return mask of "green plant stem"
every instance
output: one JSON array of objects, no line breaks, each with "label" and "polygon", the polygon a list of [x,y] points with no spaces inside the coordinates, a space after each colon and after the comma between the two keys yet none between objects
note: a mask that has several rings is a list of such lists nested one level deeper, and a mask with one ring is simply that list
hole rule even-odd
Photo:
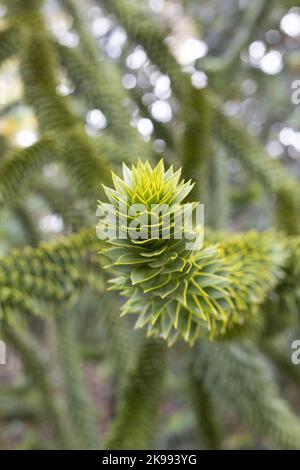
[{"label": "green plant stem", "polygon": [[75,319],[72,317],[72,313],[69,311],[56,316],[56,334],[59,360],[70,419],[79,447],[85,449],[97,449],[99,445],[97,437],[97,431],[94,412],[84,385],[81,368],[81,359],[75,335],[74,324]]},{"label": "green plant stem", "polygon": [[16,330],[4,325],[2,331],[7,342],[17,353],[20,357],[27,375],[40,394],[44,407],[45,415],[49,421],[55,439],[59,448],[69,449],[73,444],[69,431],[65,417],[62,413],[62,409],[58,403],[57,396],[50,383],[48,377],[48,373],[47,366],[41,358],[40,350],[35,344],[35,340],[23,331],[20,335]]},{"label": "green plant stem", "polygon": [[213,450],[220,449],[222,444],[221,437],[221,433],[218,419],[217,421],[216,411],[211,395],[206,390],[200,377],[194,374],[191,369],[188,380],[189,382],[189,390],[191,399],[191,403],[193,408],[196,421],[200,444],[201,448]]},{"label": "green plant stem", "polygon": [[140,350],[135,368],[129,376],[119,403],[116,419],[113,424],[111,434],[106,444],[105,448],[110,449],[146,449],[151,445],[155,423],[157,418],[163,390],[163,385],[167,362],[166,359],[166,345],[160,340],[146,339]]}]

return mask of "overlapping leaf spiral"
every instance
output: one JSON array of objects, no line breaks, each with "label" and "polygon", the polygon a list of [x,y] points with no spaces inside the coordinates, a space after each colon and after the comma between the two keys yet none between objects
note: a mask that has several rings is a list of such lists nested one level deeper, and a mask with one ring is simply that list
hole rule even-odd
[{"label": "overlapping leaf spiral", "polygon": [[[285,257],[283,247],[268,234],[262,235],[251,233],[241,236],[235,236],[224,244],[205,244],[201,249],[187,249],[187,242],[192,234],[197,235],[197,226],[186,234],[184,223],[175,225],[175,219],[178,211],[189,206],[194,210],[197,203],[182,203],[193,187],[191,182],[180,181],[180,171],[174,171],[171,166],[166,172],[162,160],[153,170],[148,162],[140,163],[130,169],[124,165],[123,170],[123,179],[113,175],[115,189],[104,188],[111,205],[102,202],[99,206],[103,212],[110,213],[115,209],[119,217],[109,219],[108,227],[115,230],[107,241],[107,247],[101,252],[112,261],[111,266],[122,274],[113,280],[111,289],[120,290],[123,296],[129,297],[122,310],[122,314],[137,314],[136,327],[147,327],[148,336],[164,337],[171,346],[180,336],[191,345],[201,334],[212,338],[226,333],[233,325],[243,323],[250,313],[255,312],[263,301],[267,293],[277,282],[280,277]],[[168,237],[164,238],[164,215],[160,215],[157,221],[156,237],[152,237],[153,220],[150,216],[153,211],[153,203],[159,208],[168,203],[170,220],[170,232]],[[131,215],[131,206],[138,203],[145,207],[143,223],[140,219],[141,212],[136,216]],[[98,228],[104,234],[104,221],[100,220]],[[139,236],[132,237],[132,230],[139,227]]]}]

